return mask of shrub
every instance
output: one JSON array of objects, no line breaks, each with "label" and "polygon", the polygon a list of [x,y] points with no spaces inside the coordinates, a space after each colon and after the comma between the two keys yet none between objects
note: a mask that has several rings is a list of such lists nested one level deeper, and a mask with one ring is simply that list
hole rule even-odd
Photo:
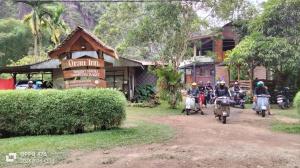
[{"label": "shrub", "polygon": [[126,100],[123,94],[118,91],[110,89],[72,89],[68,90],[46,90],[38,91],[34,90],[14,91],[0,91],[0,136],[25,135],[58,134],[78,133],[82,132],[86,129],[92,128],[96,129],[100,128],[105,129],[120,126],[121,122],[125,119],[125,106]]},{"label": "shrub", "polygon": [[300,115],[300,90],[296,95],[294,99],[294,103],[293,101],[294,104],[297,109],[297,110]]},{"label": "shrub", "polygon": [[136,98],[138,102],[142,102],[147,101],[151,98],[151,96],[156,94],[155,87],[153,85],[147,84],[145,85],[141,85],[137,87],[135,91],[136,93]]}]

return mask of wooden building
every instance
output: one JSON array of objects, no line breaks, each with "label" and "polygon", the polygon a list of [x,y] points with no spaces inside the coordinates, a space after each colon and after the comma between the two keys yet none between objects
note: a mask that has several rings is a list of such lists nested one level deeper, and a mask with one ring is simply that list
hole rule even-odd
[{"label": "wooden building", "polygon": [[129,99],[133,98],[135,89],[137,86],[147,84],[156,84],[156,77],[148,72],[148,67],[155,64],[153,62],[141,61],[120,57],[116,54],[115,50],[105,44],[91,33],[80,27],[77,27],[62,43],[53,50],[48,53],[50,58],[49,60],[44,61],[34,64],[21,66],[7,67],[0,67],[0,73],[11,73],[16,82],[16,78],[18,74],[28,74],[28,80],[32,76],[29,74],[38,73],[50,73],[52,77],[53,87],[59,89],[78,87],[90,88],[91,87],[99,87],[116,88],[122,91],[126,96]]},{"label": "wooden building", "polygon": [[[184,70],[185,77],[185,83],[197,82],[201,81],[205,82],[209,80],[213,83],[218,80],[224,80],[228,85],[232,82],[230,78],[230,71],[224,63],[224,61],[226,58],[225,52],[234,48],[237,44],[237,36],[234,32],[232,23],[231,22],[224,25],[218,33],[215,32],[208,34],[203,35],[195,34],[190,39],[192,43],[193,53],[193,59],[183,61],[180,67]],[[266,79],[267,70],[263,67],[257,67],[254,71],[254,75],[260,79]]]}]

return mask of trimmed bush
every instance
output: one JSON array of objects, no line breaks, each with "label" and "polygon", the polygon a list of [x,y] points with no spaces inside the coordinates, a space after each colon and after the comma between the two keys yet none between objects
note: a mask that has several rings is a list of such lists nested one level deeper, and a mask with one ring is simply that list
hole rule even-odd
[{"label": "trimmed bush", "polygon": [[293,101],[294,104],[297,109],[297,110],[300,115],[300,90],[296,95],[294,99],[294,103]]},{"label": "trimmed bush", "polygon": [[120,126],[120,125],[125,118],[125,110],[126,100],[122,92],[110,89],[70,89],[68,90],[43,90],[39,91],[35,90],[11,91],[0,91],[0,135],[5,136],[28,135],[55,134],[60,134],[79,133],[92,129],[107,129]]}]

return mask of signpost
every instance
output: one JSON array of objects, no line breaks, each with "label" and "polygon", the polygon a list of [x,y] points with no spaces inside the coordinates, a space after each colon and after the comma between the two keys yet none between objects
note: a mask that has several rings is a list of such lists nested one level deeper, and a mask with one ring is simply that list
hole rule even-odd
[{"label": "signpost", "polygon": [[[61,67],[63,71],[63,75],[65,80],[65,88],[78,88],[76,87],[87,88],[106,87],[104,61],[103,59],[87,58],[89,56],[85,56],[85,58],[72,59],[66,59],[61,61]],[[84,80],[79,78],[84,77]]]}]

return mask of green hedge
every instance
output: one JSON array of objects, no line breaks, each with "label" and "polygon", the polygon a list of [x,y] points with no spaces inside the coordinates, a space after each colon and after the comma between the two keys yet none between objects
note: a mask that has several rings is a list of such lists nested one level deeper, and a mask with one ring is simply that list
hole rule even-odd
[{"label": "green hedge", "polygon": [[125,110],[126,100],[122,92],[110,89],[72,89],[68,90],[44,90],[38,91],[34,90],[14,91],[0,91],[0,136],[32,135],[51,134],[63,134],[84,132],[84,130],[99,129],[106,129],[119,126],[125,118]]},{"label": "green hedge", "polygon": [[294,104],[297,109],[297,110],[300,115],[300,90],[296,95],[294,99]]}]

